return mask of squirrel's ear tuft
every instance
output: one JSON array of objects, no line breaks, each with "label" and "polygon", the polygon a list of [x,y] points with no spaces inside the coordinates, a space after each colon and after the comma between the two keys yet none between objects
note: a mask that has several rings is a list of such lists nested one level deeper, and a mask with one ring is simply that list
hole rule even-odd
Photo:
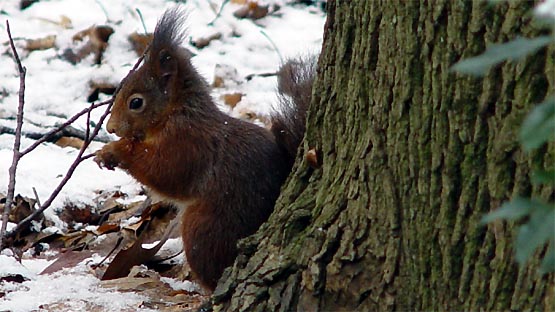
[{"label": "squirrel's ear tuft", "polygon": [[186,30],[184,26],[187,16],[183,8],[179,6],[176,6],[165,11],[165,12],[158,22],[156,27],[154,33],[151,49],[152,52],[157,53],[163,49],[167,49],[170,47],[173,49],[178,48],[184,40],[186,35]]},{"label": "squirrel's ear tuft", "polygon": [[186,15],[184,11],[181,7],[177,6],[167,10],[163,15],[158,22],[155,30],[149,54],[149,60],[154,67],[156,72],[159,77],[159,84],[162,89],[167,90],[170,79],[177,75],[178,67],[178,61],[176,58],[179,54],[180,47],[186,35],[183,25],[186,20]]}]

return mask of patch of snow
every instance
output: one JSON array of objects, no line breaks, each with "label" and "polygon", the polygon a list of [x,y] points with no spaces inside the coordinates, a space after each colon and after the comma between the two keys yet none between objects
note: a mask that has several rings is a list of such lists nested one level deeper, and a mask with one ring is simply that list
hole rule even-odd
[{"label": "patch of snow", "polygon": [[190,292],[197,292],[201,291],[200,287],[196,284],[192,282],[188,281],[181,281],[171,278],[165,277],[161,277],[160,280],[168,284],[172,289],[177,290],[184,290]]},{"label": "patch of snow", "polygon": [[75,267],[66,269],[50,274],[42,275],[38,274],[52,262],[41,259],[24,260],[21,265],[11,257],[0,256],[0,274],[5,271],[12,273],[16,272],[30,279],[22,283],[0,283],[0,289],[7,291],[6,295],[0,299],[0,311],[30,311],[39,309],[39,306],[64,302],[65,307],[75,311],[80,311],[87,307],[87,303],[92,303],[103,308],[103,311],[120,311],[126,309],[135,309],[139,311],[147,311],[139,308],[145,297],[134,293],[123,293],[100,287],[100,281],[90,273],[87,264],[91,259],[83,261]]},{"label": "patch of snow", "polygon": [[[161,253],[163,251],[168,253],[169,254],[174,254],[179,252],[182,248],[182,240],[179,238],[169,238],[160,249]],[[156,246],[159,242],[160,241],[156,241],[152,243],[146,243],[142,244],[142,248],[150,249]]]},{"label": "patch of snow", "polygon": [[555,0],[543,0],[537,4],[534,10],[536,15],[540,16],[541,17],[549,18],[553,20],[555,20]]},{"label": "patch of snow", "polygon": [[121,220],[120,225],[122,227],[130,226],[131,225],[135,224],[141,220],[141,217],[137,216],[133,216],[128,219],[124,220]]}]

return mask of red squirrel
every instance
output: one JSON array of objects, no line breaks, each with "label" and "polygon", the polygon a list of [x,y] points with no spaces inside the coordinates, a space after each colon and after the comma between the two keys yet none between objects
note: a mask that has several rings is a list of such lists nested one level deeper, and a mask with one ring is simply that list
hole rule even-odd
[{"label": "red squirrel", "polygon": [[214,290],[223,270],[232,264],[237,254],[236,244],[238,240],[252,234],[268,219],[283,184],[291,169],[297,148],[304,134],[306,109],[310,102],[312,83],[315,70],[314,62],[288,61],[278,72],[278,90],[281,95],[283,112],[273,114],[271,130],[229,116],[218,109],[210,95],[209,85],[191,64],[191,53],[180,45],[186,35],[183,30],[184,14],[178,7],[166,11],[157,24],[152,41],[141,66],[131,71],[122,81],[116,93],[110,119],[107,124],[107,131],[121,137],[118,141],[109,143],[96,153],[95,161],[102,167],[112,170],[116,167],[123,169],[154,193],[179,207],[184,207],[181,230],[186,257],[194,275],[206,289]]}]

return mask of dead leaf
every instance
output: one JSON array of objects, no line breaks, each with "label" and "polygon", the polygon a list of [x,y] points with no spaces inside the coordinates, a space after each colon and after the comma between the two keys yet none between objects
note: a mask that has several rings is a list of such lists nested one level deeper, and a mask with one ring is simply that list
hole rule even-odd
[{"label": "dead leaf", "polygon": [[239,77],[238,72],[236,68],[232,66],[224,64],[216,64],[215,69],[214,80],[212,86],[216,88],[221,88],[221,87],[237,85],[243,81]]},{"label": "dead leaf", "polygon": [[43,270],[40,274],[42,275],[46,274],[50,274],[61,270],[65,268],[69,268],[74,267],[81,262],[86,259],[92,256],[92,252],[87,250],[83,251],[72,251],[70,250],[63,253],[59,254],[58,258],[51,264]]},{"label": "dead leaf", "polygon": [[224,82],[223,77],[217,76],[215,76],[214,79],[212,86],[215,88],[220,88],[224,86]]},{"label": "dead leaf", "polygon": [[[18,194],[14,199],[9,216],[8,221],[16,224],[20,222],[28,216],[35,211],[34,206],[37,200],[24,197]],[[5,200],[6,202],[5,196],[0,199],[0,215],[2,215],[4,210]],[[36,219],[41,221],[42,216]]]},{"label": "dead leaf", "polygon": [[98,100],[99,100],[99,96],[100,94],[111,95],[109,96],[114,95],[115,91],[117,88],[117,86],[111,83],[105,82],[100,82],[92,81],[89,83],[90,89],[89,94],[86,100],[90,103],[94,102]]},{"label": "dead leaf", "polygon": [[246,18],[250,19],[255,20],[262,18],[268,15],[269,11],[269,4],[261,5],[254,1],[250,1],[233,13],[234,16],[241,19]]},{"label": "dead leaf", "polygon": [[233,108],[241,101],[243,94],[241,93],[232,93],[228,94],[224,94],[223,97],[222,95],[224,103],[232,108]]},{"label": "dead leaf", "polygon": [[157,284],[161,283],[159,279],[139,277],[125,277],[121,278],[107,280],[103,280],[101,283],[102,286],[106,288],[115,288],[121,291],[132,291],[143,290],[149,288],[154,288]]},{"label": "dead leaf", "polygon": [[142,227],[145,222],[145,221],[147,222],[150,220],[145,220],[141,219],[140,220],[134,223],[125,225],[122,228],[122,229],[129,230],[135,233],[138,233],[138,230]]},{"label": "dead leaf", "polygon": [[216,33],[211,35],[207,37],[199,38],[195,40],[192,40],[191,43],[194,46],[199,49],[201,49],[207,46],[214,40],[218,40],[222,38],[222,34],[219,32]]},{"label": "dead leaf", "polygon": [[43,38],[33,39],[29,39],[25,40],[25,49],[30,52],[38,50],[46,50],[55,47],[56,37],[55,35],[50,35]]},{"label": "dead leaf", "polygon": [[20,3],[20,9],[23,10],[29,7],[33,4],[39,1],[40,0],[21,0]]},{"label": "dead leaf", "polygon": [[263,115],[259,115],[255,112],[247,108],[243,107],[237,110],[240,119],[245,120],[252,121],[250,122],[258,120],[259,121],[263,124],[265,128],[270,129],[271,125],[271,121],[268,117]]},{"label": "dead leaf", "polygon": [[104,280],[100,283],[102,287],[115,289],[121,292],[138,292],[147,298],[142,305],[143,308],[149,308],[158,311],[196,311],[205,300],[209,297],[194,291],[192,292],[181,290],[175,290],[166,283],[160,280],[160,274],[151,270],[145,270],[143,267],[135,266],[130,271],[129,276],[111,280]]},{"label": "dead leaf", "polygon": [[28,281],[29,279],[20,274],[14,274],[8,273],[8,274],[4,276],[0,276],[0,282],[23,283],[24,281]]},{"label": "dead leaf", "polygon": [[72,147],[76,149],[80,149],[83,145],[84,141],[78,138],[74,137],[62,137],[56,141],[55,144],[63,148],[68,147]]},{"label": "dead leaf", "polygon": [[105,203],[113,205],[112,207],[118,207],[118,211],[109,214],[107,221],[112,223],[117,222],[128,219],[134,216],[140,216],[145,207],[143,207],[143,202],[136,202],[126,206],[120,205],[115,199],[111,199]]},{"label": "dead leaf", "polygon": [[[143,211],[143,215],[142,218],[147,218],[151,221],[148,227],[143,230],[147,232],[146,234],[145,243],[151,243],[160,240],[165,234],[165,230],[172,221],[177,218],[178,210],[177,208],[169,204],[162,202],[151,205],[149,209],[148,216],[144,215],[147,210]],[[179,229],[176,227],[173,232],[169,234],[171,238],[180,236]]]},{"label": "dead leaf", "polygon": [[65,29],[68,29],[73,28],[72,22],[70,18],[64,15],[61,15],[59,20],[58,21],[46,18],[41,18],[43,17],[36,18],[39,20],[59,26],[60,26]]},{"label": "dead leaf", "polygon": [[108,280],[127,276],[133,266],[142,264],[148,261],[154,256],[167,240],[174,227],[177,227],[177,217],[167,228],[164,236],[155,247],[148,249],[141,247],[146,237],[146,231],[143,231],[132,246],[127,249],[122,249],[114,258],[107,269],[102,278],[102,280]]},{"label": "dead leaf", "polygon": [[72,22],[70,18],[64,15],[61,15],[60,18],[60,20],[58,24],[64,28],[67,29],[73,28]]},{"label": "dead leaf", "polygon": [[105,223],[101,225],[94,231],[95,234],[100,235],[106,234],[119,231],[120,229],[120,228],[119,224],[115,224]]},{"label": "dead leaf", "polygon": [[71,63],[76,64],[89,55],[94,54],[94,64],[100,64],[102,57],[102,55],[108,44],[108,40],[114,31],[110,26],[103,25],[99,26],[92,26],[75,34],[72,38],[74,42],[79,41],[83,41],[86,37],[88,40],[82,47],[78,48],[74,52],[70,47],[63,52],[62,57]]},{"label": "dead leaf", "polygon": [[72,203],[68,203],[64,208],[59,214],[59,218],[63,221],[70,225],[77,223],[80,223],[92,225],[96,225],[100,220],[100,215],[94,211],[92,207],[86,206],[80,207]]},{"label": "dead leaf", "polygon": [[134,32],[128,36],[128,40],[132,45],[133,49],[139,56],[143,55],[146,49],[152,40],[153,36],[153,34],[140,34],[136,32]]},{"label": "dead leaf", "polygon": [[71,232],[61,236],[60,240],[64,242],[64,246],[67,248],[76,249],[81,249],[89,245],[95,240],[97,236],[93,233],[89,231],[74,231],[76,232]]}]

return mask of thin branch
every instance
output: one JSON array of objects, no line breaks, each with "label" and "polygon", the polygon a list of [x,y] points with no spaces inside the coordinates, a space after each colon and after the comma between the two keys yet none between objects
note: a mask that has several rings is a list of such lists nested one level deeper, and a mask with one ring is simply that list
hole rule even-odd
[{"label": "thin branch", "polygon": [[277,54],[279,58],[281,63],[284,64],[284,59],[279,49],[275,43],[269,36],[266,32],[257,25],[255,24],[256,26],[260,28],[259,30],[262,35],[268,40],[274,49]]},{"label": "thin branch", "polygon": [[[18,153],[19,158],[35,149],[40,143],[44,142],[47,138],[56,133],[73,122],[84,114],[87,114],[87,121],[86,138],[76,157],[63,178],[47,200],[35,211],[17,224],[9,233],[5,233],[5,228],[7,222],[3,223],[4,230],[0,234],[0,238],[9,238],[14,236],[21,231],[22,228],[26,226],[39,215],[43,213],[52,203],[67,183],[80,163],[95,156],[95,153],[83,155],[90,144],[98,134],[105,120],[109,114],[115,98],[121,86],[121,83],[114,95],[110,100],[96,104],[93,104],[68,120],[62,125],[46,134],[43,138],[31,146],[22,153]],[[93,129],[92,133],[90,133],[90,112],[94,109],[103,105],[107,105],[106,109]],[[142,62],[149,48],[148,46],[145,52],[137,61],[130,73],[136,70]],[[21,130],[15,140],[21,137]],[[14,170],[14,184],[15,182],[15,168]],[[23,123],[23,119],[21,115],[21,124]],[[7,217],[5,208],[4,213]],[[24,106],[20,103],[21,108]]]},{"label": "thin branch", "polygon": [[221,5],[220,8],[215,17],[212,21],[207,24],[209,26],[213,26],[216,20],[220,17],[223,10],[225,6],[229,1],[230,0],[224,0]]},{"label": "thin branch", "polygon": [[[83,131],[73,127],[71,125],[64,128],[60,131],[50,136],[45,142],[52,143],[56,143],[60,138],[65,137],[72,137],[80,139],[85,141],[85,131]],[[22,137],[28,138],[32,140],[33,142],[37,140],[42,139],[46,132],[33,132],[25,131],[25,129],[22,129]],[[15,129],[8,127],[0,125],[0,134],[8,134],[15,135]],[[95,138],[95,141],[105,143],[112,141],[107,134],[101,134]]]},{"label": "thin branch", "polygon": [[86,124],[85,137],[84,141],[87,142],[90,138],[90,125],[91,109],[88,110],[86,117]]},{"label": "thin branch", "polygon": [[35,187],[32,187],[33,192],[35,196],[36,203],[38,206],[39,208],[41,205],[40,199],[39,197]]},{"label": "thin branch", "polygon": [[62,124],[43,135],[41,138],[36,141],[21,153],[22,156],[27,154],[56,134],[64,129],[74,122],[80,117],[85,114],[89,114],[92,109],[106,105],[110,105],[110,107],[113,102],[113,98],[105,101],[93,104],[89,107],[84,109],[72,117]]},{"label": "thin branch", "polygon": [[11,33],[9,22],[6,20],[7,31],[11,48],[13,53],[14,59],[17,65],[20,80],[19,93],[19,100],[17,116],[16,120],[17,120],[16,130],[14,143],[12,163],[9,169],[9,177],[8,190],[2,218],[2,223],[0,227],[0,249],[2,248],[4,235],[6,231],[9,216],[12,206],[15,193],[16,173],[18,163],[23,154],[20,153],[21,135],[21,131],[23,123],[24,104],[25,84],[26,69],[22,64],[14,44]]},{"label": "thin branch", "polygon": [[120,245],[123,240],[123,236],[119,236],[117,241],[115,245],[109,253],[97,264],[92,265],[92,268],[95,269],[101,266],[114,252]]},{"label": "thin branch", "polygon": [[145,35],[148,35],[148,33],[146,25],[144,21],[144,19],[141,11],[139,10],[141,9],[136,8],[135,10],[139,16]]},{"label": "thin branch", "polygon": [[106,21],[107,23],[110,22],[110,18],[109,17],[108,12],[105,7],[99,0],[95,0],[95,1],[99,6],[103,12],[106,18]]},{"label": "thin branch", "polygon": [[[83,156],[86,150],[94,138],[99,132],[104,121],[110,112],[113,102],[106,107],[105,113],[103,113],[89,138],[83,144],[78,154],[63,178],[47,200],[38,209],[18,223],[16,227],[10,232],[5,234],[5,237],[11,237],[20,231],[24,227],[26,226],[39,215],[43,213],[52,203],[67,183],[80,163],[94,156],[94,154],[88,154]],[[89,110],[94,109],[95,105],[90,105]]]}]

